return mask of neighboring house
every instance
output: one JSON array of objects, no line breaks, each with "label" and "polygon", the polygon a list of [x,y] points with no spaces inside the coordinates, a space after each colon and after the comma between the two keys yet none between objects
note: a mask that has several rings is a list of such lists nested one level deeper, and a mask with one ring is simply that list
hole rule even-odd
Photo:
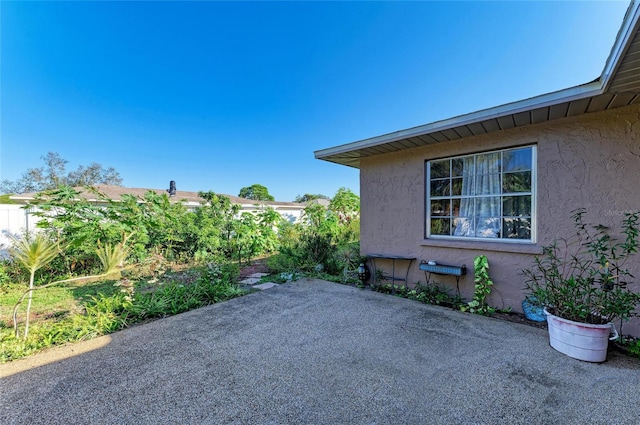
[{"label": "neighboring house", "polygon": [[17,236],[22,232],[26,230],[33,231],[39,218],[30,215],[23,205],[7,204],[0,204],[0,259],[7,255],[6,249],[11,242],[11,236]]},{"label": "neighboring house", "polygon": [[[24,207],[28,202],[33,200],[37,193],[25,193],[11,196],[10,199],[22,205],[0,205],[0,245],[0,249],[7,246],[9,241],[8,234],[18,235],[26,229],[33,230],[38,219],[30,214]],[[290,202],[258,201],[242,198],[236,196],[219,194],[229,198],[231,202],[241,206],[240,213],[247,212],[255,213],[265,208],[270,207],[280,214],[287,221],[294,223],[300,220],[306,204]],[[130,188],[108,185],[94,185],[96,190],[112,200],[121,200],[123,195],[128,194],[142,198],[148,191],[168,195],[168,190],[137,188]],[[197,192],[182,191],[176,190],[174,195],[170,196],[171,202],[180,202],[190,209],[200,207],[205,200],[198,196]],[[100,203],[96,196],[82,188],[76,188],[84,198],[94,202]]]},{"label": "neighboring house", "polygon": [[[409,270],[407,282],[425,281],[426,277],[417,264],[422,260],[469,267],[469,273],[460,280],[460,290],[467,300],[473,295],[473,258],[479,255],[487,255],[495,288],[490,301],[493,306],[521,311],[525,285],[520,270],[531,265],[535,255],[558,236],[570,237],[573,233],[572,210],[584,206],[589,222],[618,226],[625,211],[640,211],[640,59],[639,4],[634,1],[630,5],[602,74],[598,79],[583,85],[456,117],[315,152],[315,158],[360,169],[361,225],[361,249],[363,254],[399,255],[416,258]],[[455,279],[450,276],[434,276],[436,281],[455,285]],[[640,260],[632,264],[632,273],[640,279]],[[391,270],[391,261],[377,260],[386,272]],[[640,335],[640,327],[635,322],[633,333]]]},{"label": "neighboring house", "polygon": [[[299,220],[306,205],[301,203],[269,201],[258,201],[225,194],[219,194],[217,195],[228,197],[233,204],[237,204],[241,206],[241,212],[256,212],[268,207],[272,208],[288,221],[295,222]],[[149,191],[162,195],[162,194],[169,195],[169,190],[140,188],[131,188],[109,185],[99,185],[93,186],[96,190],[112,200],[121,200],[123,195],[132,195],[141,198]],[[200,206],[206,200],[200,197],[197,192],[175,190],[174,194],[170,195],[170,200],[174,202],[181,202],[188,208],[195,208]],[[26,193],[17,195],[10,196],[10,199],[19,203],[25,204],[34,199],[36,193]],[[81,187],[77,187],[76,190],[85,198],[94,202],[99,202],[95,195]]]}]

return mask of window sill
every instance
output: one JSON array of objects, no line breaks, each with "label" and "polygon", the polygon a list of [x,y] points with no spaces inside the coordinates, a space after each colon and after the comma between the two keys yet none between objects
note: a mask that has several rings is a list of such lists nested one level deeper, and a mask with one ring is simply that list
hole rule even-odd
[{"label": "window sill", "polygon": [[455,240],[433,239],[422,239],[421,246],[450,248],[455,249],[463,249],[483,251],[504,252],[528,254],[534,254],[532,255],[542,254],[543,247],[536,244],[488,242],[474,240],[474,241]]}]

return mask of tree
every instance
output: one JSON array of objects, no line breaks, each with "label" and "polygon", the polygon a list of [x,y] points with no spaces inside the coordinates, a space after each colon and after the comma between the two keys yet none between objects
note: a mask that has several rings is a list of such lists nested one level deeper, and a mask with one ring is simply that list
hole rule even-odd
[{"label": "tree", "polygon": [[58,153],[48,152],[47,155],[41,157],[45,164],[41,167],[29,169],[23,173],[21,178],[15,181],[3,180],[0,184],[0,193],[8,194],[12,193],[39,192],[45,190],[54,189],[64,185],[71,186],[87,186],[99,184],[122,185],[122,179],[117,171],[113,167],[105,168],[100,164],[93,162],[87,167],[80,165],[77,170],[67,173],[66,168],[67,160],[61,157]]},{"label": "tree", "polygon": [[100,164],[93,162],[87,167],[80,165],[77,170],[69,173],[67,177],[67,185],[72,186],[91,186],[97,184],[107,184],[119,186],[122,184],[122,179],[117,171],[112,167],[105,169]]},{"label": "tree", "polygon": [[228,197],[223,195],[218,195],[210,191],[208,192],[199,192],[198,195],[202,198],[206,200],[195,212],[196,220],[197,248],[200,254],[212,255],[218,253],[228,258],[233,254],[233,239],[239,222],[236,219],[240,212],[241,205],[232,203]]},{"label": "tree", "polygon": [[331,199],[327,196],[320,194],[303,194],[305,195],[300,195],[296,196],[294,202],[299,203],[304,203],[313,200],[320,199],[324,199],[329,200]]},{"label": "tree", "polygon": [[329,209],[337,214],[340,218],[341,222],[348,221],[359,216],[360,206],[360,198],[349,189],[342,187],[336,193],[329,205]]},{"label": "tree", "polygon": [[269,194],[268,190],[265,186],[258,184],[254,184],[248,187],[243,187],[240,191],[238,196],[244,198],[253,200],[264,201],[273,201],[275,200],[273,196]]}]

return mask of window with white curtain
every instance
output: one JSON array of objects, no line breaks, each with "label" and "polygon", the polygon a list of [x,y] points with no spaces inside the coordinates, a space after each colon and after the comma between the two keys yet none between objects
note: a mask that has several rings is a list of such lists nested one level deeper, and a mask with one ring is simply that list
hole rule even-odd
[{"label": "window with white curtain", "polygon": [[457,238],[507,241],[511,240],[532,242],[534,237],[535,173],[535,146],[529,146],[484,153],[427,161],[426,166],[427,195],[426,236],[436,238]]}]

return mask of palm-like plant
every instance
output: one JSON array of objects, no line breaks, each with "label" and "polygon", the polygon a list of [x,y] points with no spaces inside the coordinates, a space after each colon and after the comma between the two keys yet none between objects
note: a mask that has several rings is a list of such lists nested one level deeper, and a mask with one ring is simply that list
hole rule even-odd
[{"label": "palm-like plant", "polygon": [[95,251],[103,267],[103,272],[100,276],[112,274],[124,268],[124,264],[126,259],[129,254],[129,250],[126,245],[127,241],[134,234],[132,233],[123,236],[123,240],[115,245],[111,244],[102,244],[99,240]]},{"label": "palm-like plant", "polygon": [[[59,244],[55,242],[43,234],[39,233],[34,236],[26,235],[21,238],[14,238],[9,252],[12,258],[19,262],[30,274],[25,326],[24,339],[28,336],[30,312],[34,288],[35,272],[50,263],[60,252]],[[14,308],[14,329],[17,338],[19,336],[15,311]]]},{"label": "palm-like plant", "polygon": [[98,278],[104,278],[115,273],[119,273],[124,267],[124,263],[129,252],[125,244],[132,234],[123,235],[123,241],[115,245],[109,244],[103,245],[99,243],[96,252],[103,266],[103,272],[95,275],[77,277],[55,281],[36,287],[34,285],[35,272],[49,263],[60,253],[62,249],[59,244],[41,234],[37,234],[34,238],[27,237],[14,240],[9,254],[30,272],[30,281],[29,288],[20,298],[14,306],[13,317],[15,336],[19,337],[17,322],[17,309],[28,294],[28,301],[26,313],[25,330],[23,339],[27,339],[29,327],[30,311],[33,293],[36,289],[40,289],[59,284]]}]

